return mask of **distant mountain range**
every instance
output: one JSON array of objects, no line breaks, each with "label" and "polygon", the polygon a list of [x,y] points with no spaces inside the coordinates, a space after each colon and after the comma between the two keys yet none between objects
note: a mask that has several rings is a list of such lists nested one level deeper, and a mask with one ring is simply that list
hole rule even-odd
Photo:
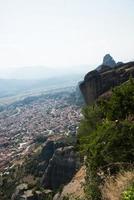
[{"label": "distant mountain range", "polygon": [[4,69],[0,71],[0,78],[7,79],[19,79],[35,80],[46,79],[56,77],[68,76],[74,74],[79,74],[83,75],[88,71],[90,70],[90,66],[88,65],[78,65],[74,66],[70,66],[58,67],[39,66],[30,66],[20,67],[12,68],[8,68],[8,70],[4,70]]},{"label": "distant mountain range", "polygon": [[3,97],[8,97],[10,96],[19,94],[27,92],[32,92],[30,93],[37,91],[45,91],[53,89],[68,87],[72,86],[76,86],[79,81],[80,80],[82,79],[82,75],[80,74],[74,74],[70,75],[50,78],[38,80],[26,80],[8,79],[0,79],[0,98]]},{"label": "distant mountain range", "polygon": [[78,66],[58,68],[60,67],[55,68],[42,66],[21,67],[15,68],[13,68],[6,71],[8,72],[2,72],[1,70],[0,79],[0,98],[3,97],[8,97],[13,95],[20,94],[23,92],[39,90],[42,91],[60,88],[71,86],[75,86],[79,83],[78,82],[82,80],[83,76],[90,68],[88,65],[80,65]]}]

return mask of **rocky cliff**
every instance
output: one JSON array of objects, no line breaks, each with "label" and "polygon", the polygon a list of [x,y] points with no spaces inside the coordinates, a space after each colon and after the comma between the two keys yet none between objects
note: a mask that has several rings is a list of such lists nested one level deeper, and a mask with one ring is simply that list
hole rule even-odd
[{"label": "rocky cliff", "polygon": [[45,188],[53,189],[57,189],[61,186],[67,183],[71,180],[73,176],[79,168],[80,166],[80,162],[79,157],[76,152],[75,154],[74,148],[73,146],[70,146],[66,147],[62,147],[57,149],[54,154],[52,158],[49,162],[49,164],[47,169],[45,172],[43,179],[43,184]]},{"label": "rocky cliff", "polygon": [[79,171],[75,174],[73,178],[68,184],[64,186],[62,192],[58,192],[54,197],[53,200],[62,200],[66,199],[75,200],[84,200],[85,198],[84,186],[86,177],[86,167],[84,166],[82,166]]},{"label": "rocky cliff", "polygon": [[[103,65],[106,63],[104,63],[95,70],[92,71],[86,74],[85,78],[84,76],[84,80],[80,85],[80,89],[84,97],[86,104],[92,104],[99,96],[116,86],[121,84],[129,79],[131,76],[134,77],[134,62],[130,62],[126,63],[118,63],[113,67],[112,67],[109,65]],[[114,61],[113,62],[114,64]]]},{"label": "rocky cliff", "polygon": [[[39,152],[36,152],[35,157],[33,154],[33,157],[29,158],[29,159],[25,165],[25,170],[24,176],[22,173],[22,176],[16,187],[12,196],[12,200],[24,199],[25,200],[33,200],[50,199],[47,197],[52,196],[53,191],[58,190],[64,185],[68,183],[73,177],[80,167],[80,158],[78,153],[74,151],[74,146],[76,142],[76,140],[73,136],[73,138],[69,137],[69,138],[65,136],[56,135],[54,136],[50,136],[43,145],[41,149],[39,147]],[[26,178],[29,174],[32,177]]]}]

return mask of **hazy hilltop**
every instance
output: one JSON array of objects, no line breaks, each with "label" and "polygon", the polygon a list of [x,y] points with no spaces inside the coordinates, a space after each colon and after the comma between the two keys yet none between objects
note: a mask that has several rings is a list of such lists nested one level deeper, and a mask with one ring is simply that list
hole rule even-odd
[{"label": "hazy hilltop", "polygon": [[90,71],[90,65],[86,65],[82,64],[84,65],[66,66],[56,66],[58,67],[54,66],[55,67],[51,66],[28,66],[20,67],[8,68],[8,70],[4,70],[4,69],[1,71],[0,78],[7,79],[18,79],[25,80],[23,79],[32,80],[36,80],[52,78],[58,78],[63,76],[74,75],[79,75],[83,76],[89,69]]},{"label": "hazy hilltop", "polygon": [[46,90],[53,89],[61,88],[65,87],[76,86],[79,81],[82,80],[83,74],[84,76],[85,71],[89,70],[90,67],[87,65],[78,65],[80,66],[69,67],[69,69],[67,68],[57,68],[42,66],[35,66],[21,67],[9,69],[8,68],[7,72],[3,71],[1,73],[0,78],[0,97],[5,97],[23,93],[31,91],[29,92],[31,93],[36,91],[38,92],[42,92]]},{"label": "hazy hilltop", "polygon": [[10,73],[9,77],[7,78],[22,79],[33,79],[31,80],[35,79],[37,80],[49,78],[51,77],[52,78],[53,76],[57,76],[62,74],[63,73],[58,70],[55,70],[55,74],[53,69],[54,68],[52,68],[45,66],[27,66],[23,67],[17,67],[13,69]]},{"label": "hazy hilltop", "polygon": [[0,79],[0,98],[3,97],[8,97],[14,95],[25,93],[28,93],[29,95],[38,93],[42,93],[42,92],[54,89],[63,88],[65,87],[76,86],[78,82],[81,78],[81,75],[79,74],[74,75],[72,74],[72,75],[68,76],[70,75],[65,76],[48,78],[44,79],[36,80],[25,80],[15,79]]}]

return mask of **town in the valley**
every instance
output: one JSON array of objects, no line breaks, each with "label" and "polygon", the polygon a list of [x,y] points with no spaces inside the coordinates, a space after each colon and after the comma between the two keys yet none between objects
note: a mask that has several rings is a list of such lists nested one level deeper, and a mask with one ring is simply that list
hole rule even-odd
[{"label": "town in the valley", "polygon": [[70,93],[60,92],[62,93],[58,93],[49,95],[42,95],[34,97],[28,97],[22,101],[19,101],[8,106],[0,112],[0,173],[8,173],[9,168],[13,168],[14,164],[27,155],[29,155],[33,149],[35,142],[36,137],[40,135],[46,136],[59,135],[66,135],[68,136],[76,134],[81,115],[80,111],[80,107],[74,103],[70,97]]}]

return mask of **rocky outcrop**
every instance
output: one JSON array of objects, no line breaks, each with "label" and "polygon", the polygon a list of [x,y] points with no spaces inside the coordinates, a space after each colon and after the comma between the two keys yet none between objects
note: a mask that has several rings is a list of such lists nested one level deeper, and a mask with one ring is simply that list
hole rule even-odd
[{"label": "rocky outcrop", "polygon": [[37,152],[32,156],[28,157],[28,158],[24,164],[25,169],[26,173],[37,177],[42,177],[44,174],[49,164],[50,159],[54,156],[53,155],[57,148],[63,147],[67,145],[64,137],[60,135],[55,135],[51,136],[48,136],[47,141],[42,144],[41,145],[39,149],[37,149]]},{"label": "rocky outcrop", "polygon": [[86,167],[84,166],[82,166],[78,172],[77,172],[73,178],[68,184],[64,186],[62,191],[60,194],[60,192],[55,195],[53,199],[54,200],[63,200],[66,198],[64,197],[69,197],[70,200],[79,199],[79,200],[81,199],[85,199],[84,187],[86,175]]},{"label": "rocky outcrop", "polygon": [[[28,173],[29,174],[33,175],[34,178],[38,177],[40,181],[40,183],[39,184],[38,179],[30,182],[30,178],[27,179],[25,178],[22,179],[17,183],[18,185],[14,191],[11,200],[17,200],[21,199],[28,200],[36,200],[49,199],[48,197],[53,195],[52,190],[57,189],[58,189],[65,184],[67,184],[73,177],[75,173],[79,170],[80,166],[80,161],[79,154],[75,152],[73,145],[76,143],[76,140],[65,136],[57,135],[52,135],[54,136],[49,136],[46,142],[42,145],[41,149],[39,149],[39,153],[36,152],[36,156],[33,156],[33,160],[32,157],[28,162],[28,164],[24,167],[30,166]],[[26,178],[26,173],[25,176]]]},{"label": "rocky outcrop", "polygon": [[41,152],[39,156],[40,160],[44,161],[43,160],[47,163],[49,162],[49,161],[52,157],[57,148],[63,147],[67,144],[64,143],[64,139],[61,137],[58,138],[58,136],[56,139],[52,138],[51,140],[51,138],[47,140],[44,144]]},{"label": "rocky outcrop", "polygon": [[11,200],[42,200],[46,198],[47,199],[52,193],[52,191],[51,190],[37,191],[39,190],[28,189],[28,185],[24,183],[19,185],[18,185],[16,189],[16,190],[12,196]]},{"label": "rocky outcrop", "polygon": [[111,67],[115,67],[116,65],[116,63],[112,56],[110,54],[106,54],[103,59],[103,65],[105,65]]},{"label": "rocky outcrop", "polygon": [[103,59],[103,61],[101,65],[96,68],[98,71],[102,70],[102,68],[110,69],[111,68],[115,67],[117,64],[113,58],[110,54],[106,54]]},{"label": "rocky outcrop", "polygon": [[71,180],[73,176],[79,168],[80,166],[80,162],[78,154],[74,151],[74,147],[73,146],[70,146],[66,147],[58,148],[55,152],[52,158],[49,162],[48,168],[46,169],[42,182],[45,188],[54,189],[56,189],[63,185],[67,183]]},{"label": "rocky outcrop", "polygon": [[101,69],[99,70],[97,70],[97,69],[90,72],[85,76],[84,80],[80,85],[80,89],[84,97],[86,103],[90,105],[91,104],[96,100],[99,96],[108,91],[112,88],[116,86],[121,84],[129,79],[131,76],[134,77],[134,62],[131,62],[123,64],[121,63],[112,68],[108,66],[103,65]]}]

